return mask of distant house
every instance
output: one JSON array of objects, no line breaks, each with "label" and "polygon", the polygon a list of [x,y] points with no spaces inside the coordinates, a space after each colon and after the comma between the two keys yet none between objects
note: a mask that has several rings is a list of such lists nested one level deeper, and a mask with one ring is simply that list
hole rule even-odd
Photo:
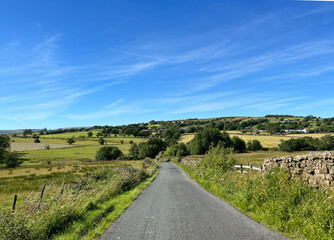
[{"label": "distant house", "polygon": [[290,130],[283,130],[283,132],[285,132],[287,134],[295,133],[302,134],[307,134],[308,133],[307,129],[297,130],[292,129]]},{"label": "distant house", "polygon": [[302,119],[284,119],[285,122],[291,122],[302,121]]},{"label": "distant house", "polygon": [[258,132],[261,133],[266,131],[264,130],[254,130],[251,132]]}]

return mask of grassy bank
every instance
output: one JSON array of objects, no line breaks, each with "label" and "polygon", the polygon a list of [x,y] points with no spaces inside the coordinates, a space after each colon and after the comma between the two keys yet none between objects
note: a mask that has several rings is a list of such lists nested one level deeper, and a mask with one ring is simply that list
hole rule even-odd
[{"label": "grassy bank", "polygon": [[181,167],[195,180],[204,188],[233,205],[238,209],[254,219],[290,237],[298,239],[334,239],[334,194],[333,190],[318,189],[313,189],[299,180],[291,177],[288,171],[284,170],[276,169],[264,176],[256,172],[242,174],[236,171],[230,170],[228,172],[220,174],[211,174],[212,172],[198,166],[193,166],[177,163]]},{"label": "grassy bank", "polygon": [[54,182],[46,186],[43,194],[40,192],[31,194],[27,196],[17,204],[14,215],[8,206],[0,204],[0,239],[49,239],[53,238],[66,239],[79,239],[86,238],[90,239],[97,238],[106,228],[111,223],[118,217],[156,176],[158,164],[154,161],[144,160],[142,167],[139,170],[127,164],[117,166],[101,167],[97,170],[83,176],[75,176],[69,179],[63,179],[63,183]]}]

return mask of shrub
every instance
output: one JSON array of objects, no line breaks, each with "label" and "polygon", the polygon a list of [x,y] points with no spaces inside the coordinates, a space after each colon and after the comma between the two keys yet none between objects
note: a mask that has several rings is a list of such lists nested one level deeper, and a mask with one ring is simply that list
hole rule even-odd
[{"label": "shrub", "polygon": [[233,156],[233,149],[231,148],[225,148],[221,145],[217,145],[219,146],[213,147],[205,154],[204,160],[203,160],[199,163],[198,168],[203,170],[210,175],[212,174],[215,175],[220,175],[225,172],[232,167],[235,163],[235,159]]},{"label": "shrub", "polygon": [[101,136],[99,139],[99,143],[100,145],[104,145],[105,141]]},{"label": "shrub", "polygon": [[115,160],[124,154],[119,150],[119,148],[112,146],[103,146],[105,147],[101,147],[97,152],[95,158],[96,161],[106,161]]},{"label": "shrub", "polygon": [[262,150],[263,148],[260,142],[261,141],[255,140],[249,140],[247,143],[247,150],[251,151],[255,151]]},{"label": "shrub", "polygon": [[71,144],[75,143],[75,140],[72,138],[71,138],[66,141],[69,145],[73,145]]},{"label": "shrub", "polygon": [[189,151],[187,145],[184,143],[178,143],[178,144],[168,147],[166,151],[166,155],[171,156],[176,156],[181,157],[189,155]]},{"label": "shrub", "polygon": [[37,138],[35,138],[34,143],[40,143],[40,140]]},{"label": "shrub", "polygon": [[33,230],[31,226],[28,226],[27,219],[23,215],[19,214],[15,214],[15,215],[9,210],[5,209],[1,209],[0,212],[0,239],[4,239],[13,240],[11,239],[25,240],[36,239],[34,236],[34,228]]},{"label": "shrub", "polygon": [[245,141],[240,138],[236,136],[233,136],[231,140],[233,145],[234,151],[241,153],[239,152],[245,152],[246,150],[246,145]]}]

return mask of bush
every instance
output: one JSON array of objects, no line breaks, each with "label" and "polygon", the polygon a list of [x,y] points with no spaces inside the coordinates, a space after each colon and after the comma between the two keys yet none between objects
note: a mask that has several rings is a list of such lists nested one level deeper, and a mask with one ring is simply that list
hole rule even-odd
[{"label": "bush", "polygon": [[6,166],[4,167],[10,168],[18,166],[23,162],[19,160],[20,154],[16,152],[9,152],[8,149],[10,146],[10,140],[9,136],[5,135],[0,135],[0,164],[4,164]]},{"label": "bush", "polygon": [[5,155],[5,159],[4,157],[3,162],[7,168],[13,168],[19,166],[22,162],[19,158],[20,154],[16,152],[6,152]]},{"label": "bush", "polygon": [[247,150],[250,151],[258,151],[263,149],[262,145],[261,145],[260,141],[256,140],[249,140],[247,143]]},{"label": "bush", "polygon": [[101,147],[97,152],[95,158],[96,161],[106,161],[115,160],[124,154],[119,149],[119,148],[111,146],[103,146],[105,147]]},{"label": "bush", "polygon": [[100,145],[104,145],[105,141],[101,136],[99,139],[99,143]]},{"label": "bush", "polygon": [[10,240],[14,239],[21,240],[25,240],[36,239],[34,235],[34,228],[33,230],[31,226],[28,226],[27,220],[23,215],[19,214],[15,214],[15,215],[9,210],[5,209],[1,209],[0,212],[0,239],[6,239]]},{"label": "bush", "polygon": [[75,143],[75,140],[72,138],[71,138],[66,141],[69,145],[73,145],[71,144]]},{"label": "bush", "polygon": [[229,169],[233,167],[235,163],[235,159],[233,156],[233,149],[231,148],[225,148],[221,145],[217,145],[219,146],[213,147],[205,154],[204,160],[203,160],[199,163],[198,168],[204,170],[207,174],[220,175],[227,171]]},{"label": "bush", "polygon": [[40,140],[37,138],[35,138],[34,143],[40,143]]},{"label": "bush", "polygon": [[176,156],[181,157],[189,155],[189,151],[187,146],[186,144],[181,142],[176,145],[171,146],[167,148],[166,153],[166,155],[171,156]]},{"label": "bush", "polygon": [[238,137],[237,136],[233,136],[231,140],[233,145],[234,151],[241,153],[241,152],[245,152],[246,150],[246,145],[245,141]]}]

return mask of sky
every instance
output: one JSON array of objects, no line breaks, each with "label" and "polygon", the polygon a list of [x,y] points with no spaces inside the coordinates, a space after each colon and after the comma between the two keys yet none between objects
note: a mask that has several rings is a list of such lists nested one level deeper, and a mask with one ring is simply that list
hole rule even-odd
[{"label": "sky", "polygon": [[177,0],[173,1],[139,0],[60,0],[36,1],[0,0],[0,129],[54,128],[102,125],[119,125],[160,120],[233,116],[263,116],[267,114],[290,114],[300,116],[312,115],[323,117],[334,117],[334,1],[254,0],[205,0]]}]

